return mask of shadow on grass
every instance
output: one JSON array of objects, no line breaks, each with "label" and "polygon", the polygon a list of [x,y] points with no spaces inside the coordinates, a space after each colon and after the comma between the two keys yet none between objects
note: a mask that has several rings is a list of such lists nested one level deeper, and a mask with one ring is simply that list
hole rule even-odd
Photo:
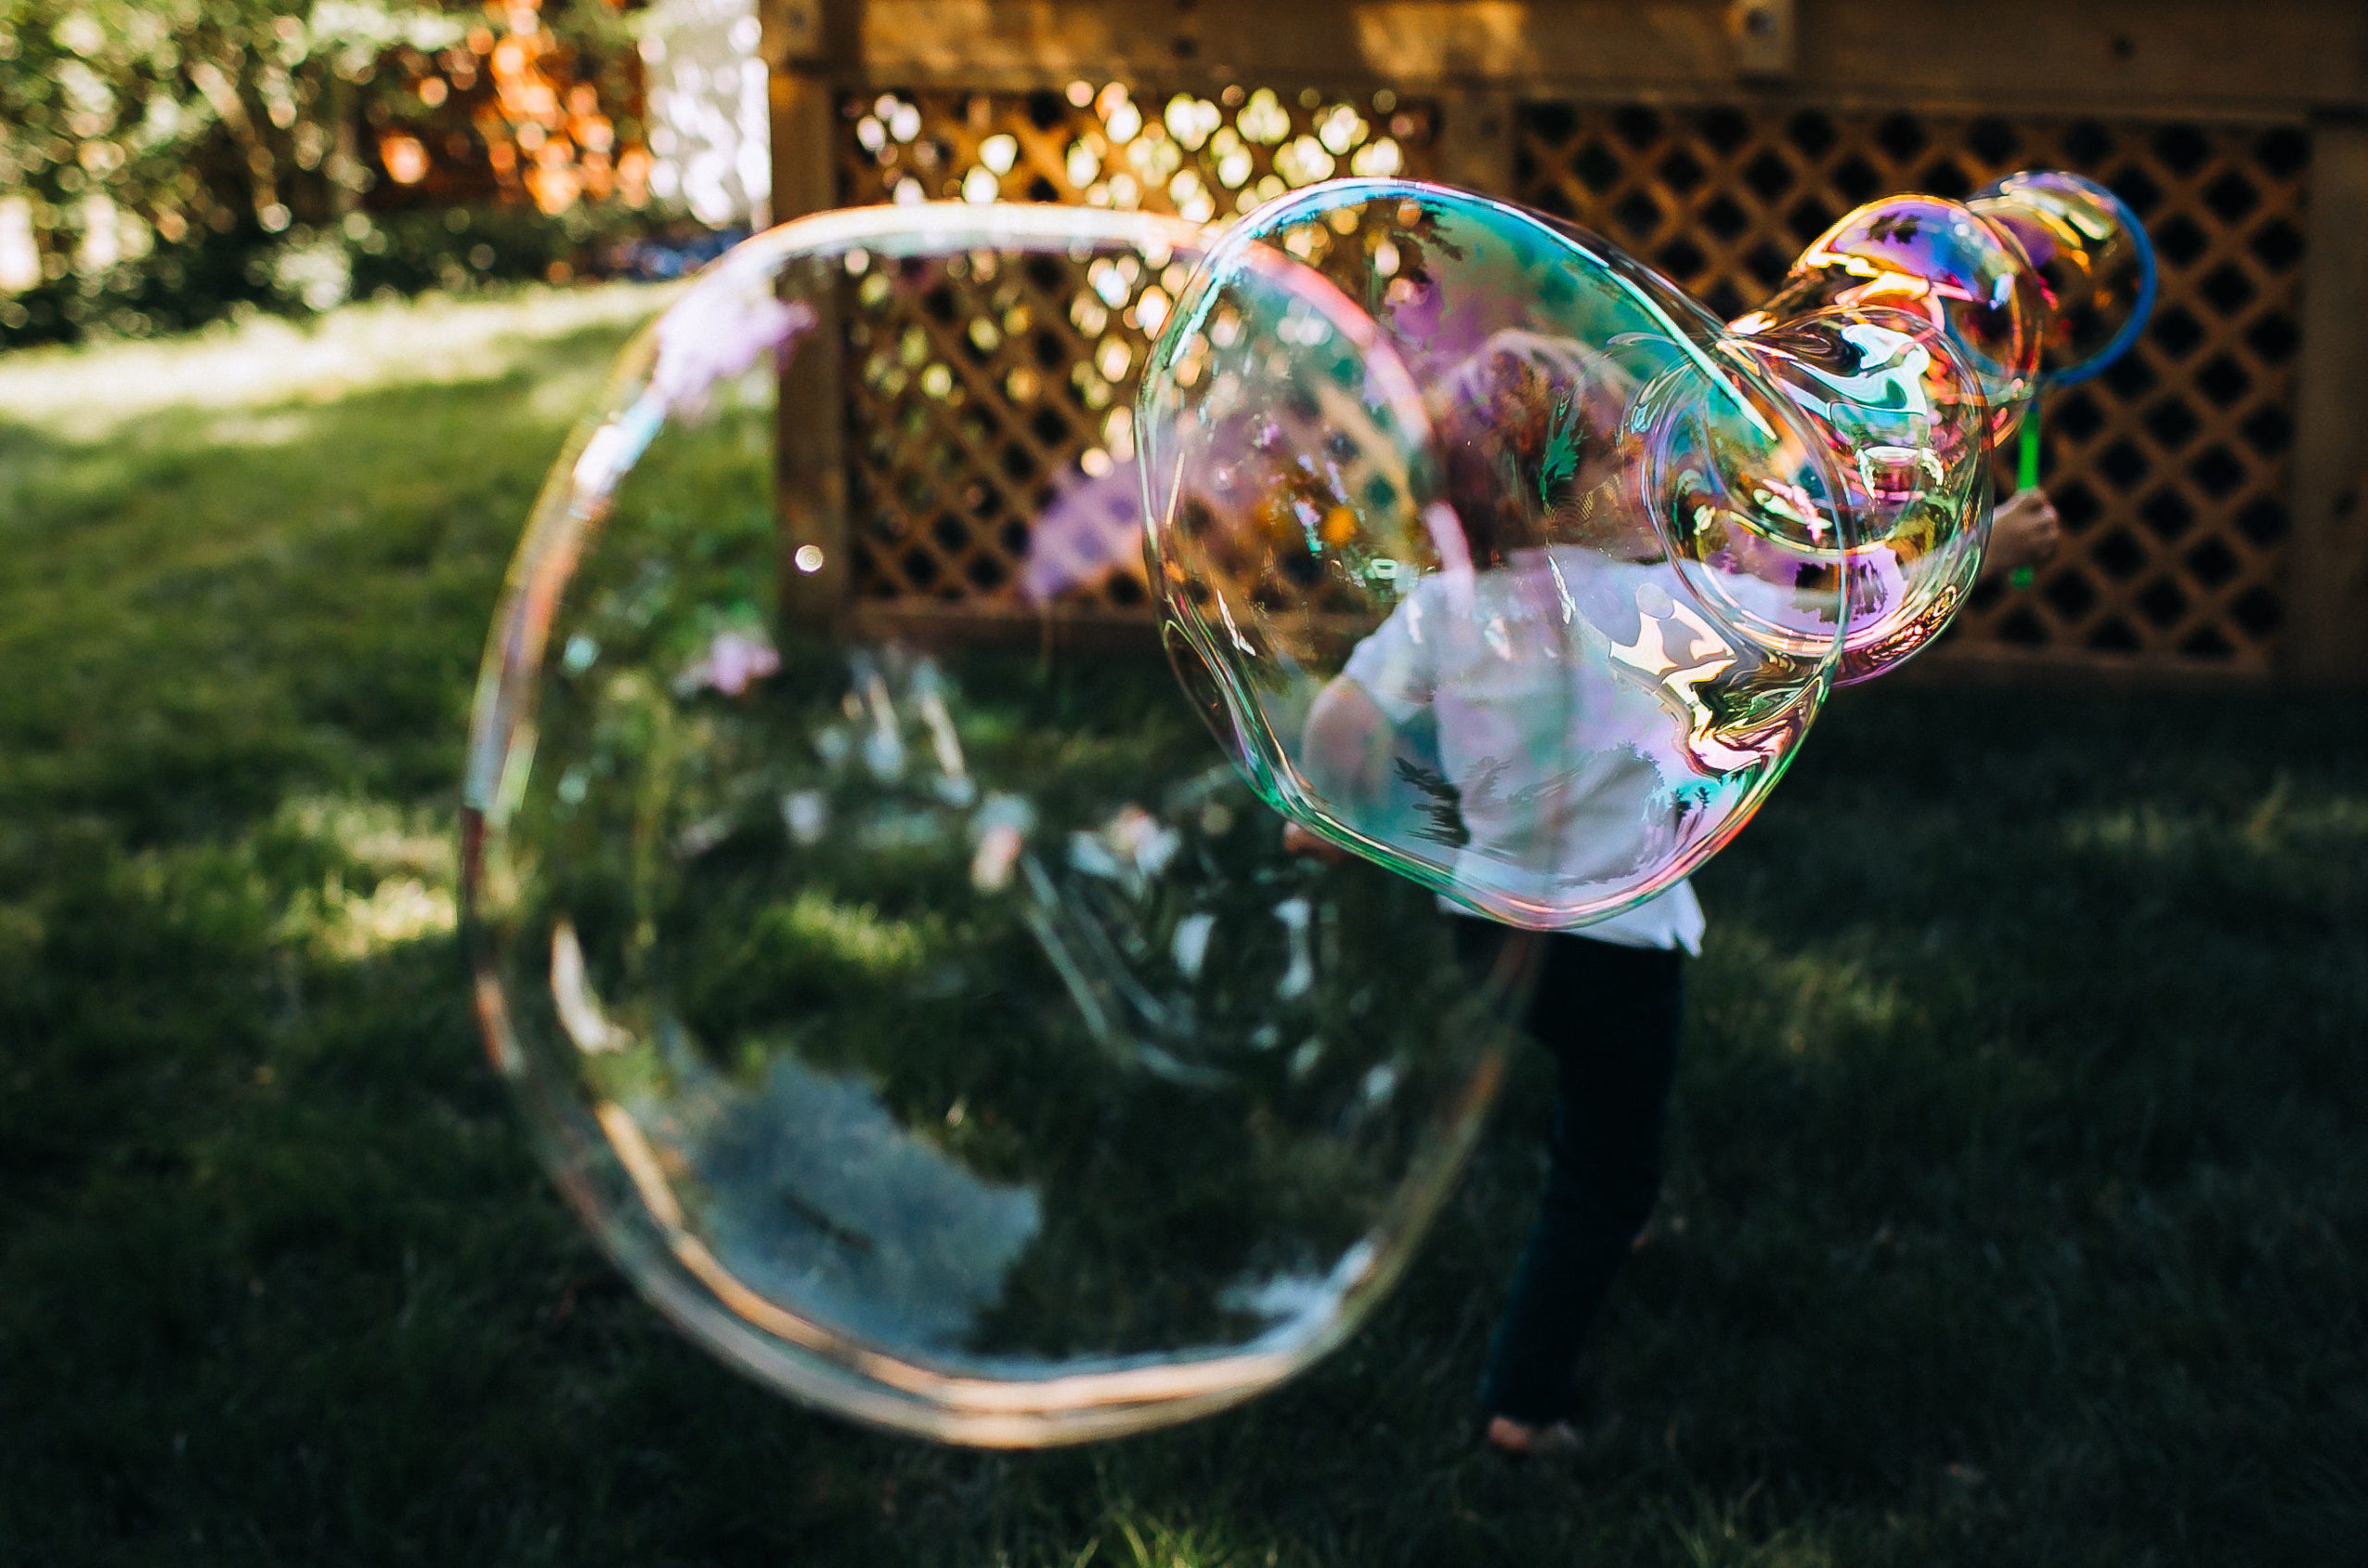
[{"label": "shadow on grass", "polygon": [[1535,1179],[1544,1076],[1531,1061],[1405,1290],[1348,1350],[1282,1395],[1177,1433],[1032,1457],[951,1453],[861,1433],[773,1401],[680,1344],[594,1254],[533,1168],[465,1017],[443,852],[467,691],[501,566],[561,426],[535,387],[601,360],[613,334],[538,350],[504,378],[222,417],[179,410],[98,448],[0,430],[0,1560],[40,1562],[1507,1563],[2338,1562],[2368,1533],[2368,1385],[2358,1307],[2368,1190],[2358,1151],[2368,1095],[2368,810],[2362,702],[1879,691],[1843,698],[1764,816],[1701,880],[1713,933],[1696,969],[1671,1192],[1597,1341],[1591,1451],[1575,1471],[1510,1470],[1473,1451],[1468,1401]]}]

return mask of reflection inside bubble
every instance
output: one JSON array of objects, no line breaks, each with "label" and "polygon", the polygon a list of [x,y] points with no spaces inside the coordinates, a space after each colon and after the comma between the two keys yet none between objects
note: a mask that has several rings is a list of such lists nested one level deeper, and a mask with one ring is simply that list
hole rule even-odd
[{"label": "reflection inside bubble", "polygon": [[[748,339],[735,349],[660,328],[626,359],[609,409],[566,461],[522,548],[489,655],[472,756],[470,891],[482,1014],[561,1183],[649,1297],[715,1350],[795,1394],[868,1420],[978,1443],[1064,1441],[1167,1422],[1265,1388],[1338,1342],[1394,1275],[1451,1175],[1492,1090],[1521,961],[1468,972],[1424,891],[1376,868],[1298,858],[1147,640],[1098,643],[1038,613],[1141,592],[1140,471],[1133,426],[1079,377],[1062,450],[1042,409],[978,384],[957,357],[981,320],[1022,335],[1093,309],[1099,332],[1132,334],[1091,374],[1135,375],[1162,311],[1140,309],[1192,230],[1118,215],[1043,212],[1035,250],[998,224],[919,209],[818,219],[703,278],[686,321]],[[1013,627],[883,626],[866,605],[815,601],[797,549],[777,554],[771,456],[808,365],[833,352],[863,389],[849,427],[910,490],[854,493],[838,545],[808,495],[781,503],[830,562],[919,549],[891,529],[897,508],[943,488],[963,505],[968,453],[1011,464],[993,502],[1026,500],[1042,521],[1005,593]],[[1272,309],[1307,337],[1356,315],[1318,279],[1278,269]]]}]

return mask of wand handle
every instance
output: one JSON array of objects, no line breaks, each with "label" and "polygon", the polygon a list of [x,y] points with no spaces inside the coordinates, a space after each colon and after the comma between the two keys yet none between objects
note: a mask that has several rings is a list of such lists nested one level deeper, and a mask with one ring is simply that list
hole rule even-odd
[{"label": "wand handle", "polygon": [[[2018,457],[2016,488],[2018,492],[2034,488],[2039,481],[2041,449],[2041,423],[2038,393],[2034,392],[2021,426]],[[2035,578],[2035,573],[2029,565],[2014,569],[2009,577],[2010,586],[2018,590],[2029,589]]]}]

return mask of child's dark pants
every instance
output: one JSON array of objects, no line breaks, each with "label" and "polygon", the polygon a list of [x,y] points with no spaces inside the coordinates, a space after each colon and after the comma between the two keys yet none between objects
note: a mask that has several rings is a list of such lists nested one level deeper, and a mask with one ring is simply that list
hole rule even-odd
[{"label": "child's dark pants", "polygon": [[[1625,947],[1560,932],[1546,936],[1526,1029],[1556,1059],[1556,1088],[1548,1173],[1536,1218],[1517,1268],[1507,1306],[1495,1334],[1483,1395],[1485,1412],[1535,1426],[1559,1421],[1572,1414],[1577,1353],[1618,1271],[1656,1203],[1662,1179],[1663,1127],[1678,1052],[1683,956],[1675,950]],[[1478,920],[1457,920],[1457,945],[1468,966],[1487,962],[1507,932]]]}]

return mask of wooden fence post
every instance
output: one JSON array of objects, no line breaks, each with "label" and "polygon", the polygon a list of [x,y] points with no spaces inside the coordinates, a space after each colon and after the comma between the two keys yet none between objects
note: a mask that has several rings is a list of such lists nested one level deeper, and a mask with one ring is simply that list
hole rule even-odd
[{"label": "wooden fence post", "polygon": [[2283,649],[2287,674],[2311,684],[2357,685],[2368,680],[2368,121],[2323,119],[2314,129],[2310,193],[2312,215],[2302,285],[2302,342],[2294,476],[2294,525],[2288,555],[2288,621]]},{"label": "wooden fence post", "polygon": [[[842,327],[837,308],[837,277],[808,277],[806,297],[820,317],[781,377],[777,407],[775,481],[782,576],[780,613],[785,624],[826,624],[847,610],[854,584],[847,512]],[[840,0],[760,0],[761,48],[770,70],[772,180],[771,216],[776,223],[837,206],[836,124],[837,69],[855,51],[856,6]]]}]

